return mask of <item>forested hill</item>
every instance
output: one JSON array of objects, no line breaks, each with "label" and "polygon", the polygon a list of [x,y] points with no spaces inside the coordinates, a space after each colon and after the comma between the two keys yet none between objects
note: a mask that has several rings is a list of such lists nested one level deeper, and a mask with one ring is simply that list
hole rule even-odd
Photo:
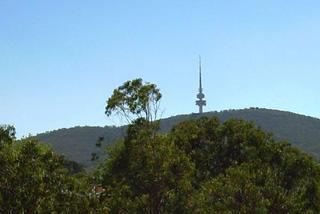
[{"label": "forested hill", "polygon": [[[311,154],[320,160],[320,120],[318,119],[289,112],[275,110],[255,108],[249,108],[251,109],[235,110],[230,110],[218,112],[212,112],[204,113],[203,116],[216,116],[222,121],[232,118],[242,119],[255,122],[259,126],[265,131],[273,133],[276,139],[281,140],[285,140]],[[89,127],[77,127],[66,129],[61,129],[37,135],[36,137],[43,142],[49,143],[59,153],[64,155],[68,158],[82,164],[86,167],[90,167],[94,164],[91,160],[91,153],[97,153],[101,156],[101,149],[97,148],[95,145],[99,137],[104,137],[102,144],[103,146],[110,145],[123,136],[125,132],[123,127]],[[167,118],[162,120],[161,125],[161,131],[168,132],[172,126],[184,120],[194,118],[198,118],[200,114],[190,114],[188,115],[180,115]]]}]

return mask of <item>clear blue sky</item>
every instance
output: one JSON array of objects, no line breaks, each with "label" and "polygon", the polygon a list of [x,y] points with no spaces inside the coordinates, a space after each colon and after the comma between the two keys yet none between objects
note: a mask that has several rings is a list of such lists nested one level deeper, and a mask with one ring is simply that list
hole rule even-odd
[{"label": "clear blue sky", "polygon": [[115,88],[127,80],[140,77],[159,86],[163,94],[162,107],[164,111],[163,117],[185,113],[197,112],[195,101],[198,86],[197,73],[198,54],[201,54],[203,62],[203,83],[207,101],[206,111],[255,107],[261,107],[291,111],[316,117],[320,117],[320,29],[320,0],[308,0],[215,0],[201,1],[189,0],[129,1],[31,0],[0,0],[0,7],[0,123],[16,125],[18,136],[78,125],[112,125],[117,120],[104,116],[105,101]]}]

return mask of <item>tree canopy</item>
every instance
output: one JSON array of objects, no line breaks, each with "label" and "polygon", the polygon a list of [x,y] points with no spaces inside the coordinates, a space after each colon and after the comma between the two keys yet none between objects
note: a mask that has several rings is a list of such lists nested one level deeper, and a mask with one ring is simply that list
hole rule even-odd
[{"label": "tree canopy", "polygon": [[0,137],[2,146],[0,148],[0,213],[77,213],[88,212],[91,210],[90,206],[91,200],[87,195],[86,189],[82,187],[78,180],[71,176],[66,168],[64,168],[65,161],[63,157],[54,153],[49,147],[39,143],[35,139],[29,138],[17,141],[14,138],[14,130],[11,126],[0,127]]},{"label": "tree canopy", "polygon": [[100,170],[100,181],[104,188],[111,191],[102,197],[105,204],[111,212],[121,213],[129,210],[134,212],[161,213],[181,212],[186,213],[318,213],[320,209],[320,188],[320,167],[312,158],[285,142],[276,142],[270,134],[266,134],[253,124],[245,121],[235,119],[220,123],[217,118],[204,118],[186,121],[174,127],[169,134],[158,134],[155,139],[148,134],[148,126],[144,122],[138,121],[129,126],[125,140],[110,151],[109,158]]},{"label": "tree canopy", "polygon": [[[256,124],[242,120],[231,119],[221,123],[217,117],[203,117],[178,123],[167,133],[158,132],[149,107],[153,101],[160,102],[161,94],[152,83],[142,84],[142,79],[125,82],[123,86],[118,88],[108,101],[107,110],[109,116],[113,111],[133,114],[134,118],[128,126],[124,139],[120,141],[113,147],[108,148],[108,155],[99,168],[92,172],[73,175],[65,168],[66,162],[63,157],[54,153],[52,149],[32,138],[16,140],[14,136],[14,128],[10,126],[0,126],[0,213],[155,213],[257,213],[262,214],[285,213],[320,213],[320,166],[314,159],[288,143],[275,140],[272,135],[264,132]],[[104,137],[100,137],[94,143],[101,147]]]},{"label": "tree canopy", "polygon": [[142,79],[133,79],[135,80],[128,81],[113,91],[112,95],[107,101],[106,111],[105,112],[107,116],[110,116],[114,111],[124,117],[129,122],[133,122],[137,118],[142,117],[149,121],[153,121],[157,119],[160,103],[161,95],[160,91],[155,84],[147,83],[143,83]]}]

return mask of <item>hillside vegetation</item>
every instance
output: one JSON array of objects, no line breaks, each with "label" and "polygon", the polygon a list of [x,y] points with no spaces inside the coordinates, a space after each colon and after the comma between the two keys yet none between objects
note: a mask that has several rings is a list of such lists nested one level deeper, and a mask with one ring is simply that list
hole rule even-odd
[{"label": "hillside vegetation", "polygon": [[[277,140],[270,134],[264,132],[256,123],[270,131],[276,131],[277,138],[296,138],[293,142],[302,147],[318,141],[304,142],[310,138],[299,138],[305,134],[310,137],[316,129],[319,120],[284,112],[261,109],[254,109],[208,113],[204,115],[192,114],[163,119],[161,128],[159,121],[155,120],[161,95],[156,85],[142,82],[142,78],[126,82],[114,91],[112,95],[107,101],[106,115],[122,113],[128,120],[128,126],[119,128],[113,127],[79,127],[61,130],[41,135],[54,137],[52,143],[57,151],[78,159],[89,167],[90,159],[97,160],[103,150],[94,150],[115,142],[123,136],[123,139],[107,150],[108,158],[100,158],[101,164],[91,171],[84,171],[74,174],[77,168],[66,162],[64,157],[52,151],[50,147],[31,137],[16,140],[14,127],[6,125],[0,127],[0,213],[182,213],[237,213],[241,214],[254,213],[320,213],[320,165],[312,157],[284,141]],[[242,119],[254,121],[248,122]]]},{"label": "hillside vegetation", "polygon": [[[218,117],[221,122],[223,122],[231,118],[243,119],[248,121],[252,121],[260,127],[264,131],[273,133],[275,139],[288,141],[293,145],[304,150],[305,151],[318,159],[320,158],[320,120],[318,119],[289,112],[275,110],[256,108],[249,108],[251,109],[235,110],[229,110],[218,112],[208,112],[201,115],[210,117],[214,116]],[[91,167],[97,163],[91,161],[91,153],[97,153],[102,156],[101,149],[97,148],[95,145],[99,137],[104,137],[102,144],[103,148],[107,145],[112,145],[125,134],[125,127],[87,127],[77,127],[66,129],[61,129],[37,135],[36,137],[41,141],[50,144],[57,153],[65,155],[69,159],[80,163],[85,167]],[[175,125],[187,119],[195,119],[201,116],[198,114],[190,114],[186,115],[180,115],[167,118],[161,120],[161,132],[167,132]]]}]

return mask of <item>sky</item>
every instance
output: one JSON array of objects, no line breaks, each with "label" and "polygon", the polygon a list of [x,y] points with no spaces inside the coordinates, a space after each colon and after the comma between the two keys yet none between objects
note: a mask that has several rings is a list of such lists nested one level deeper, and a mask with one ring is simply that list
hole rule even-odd
[{"label": "sky", "polygon": [[284,110],[320,118],[319,80],[320,76],[320,1],[316,0],[198,0],[148,0],[144,1],[128,0],[117,1],[97,0],[84,1],[78,0],[0,0],[0,124],[10,124],[15,126],[19,137],[62,128],[88,125],[93,126],[120,125],[116,117],[107,118],[104,112],[106,101],[111,95],[113,90],[127,80],[138,78],[157,84],[163,95],[161,103],[162,117],[198,112],[195,102],[198,87],[198,54],[202,57],[203,86],[207,102],[206,111],[215,111],[256,107]]}]

